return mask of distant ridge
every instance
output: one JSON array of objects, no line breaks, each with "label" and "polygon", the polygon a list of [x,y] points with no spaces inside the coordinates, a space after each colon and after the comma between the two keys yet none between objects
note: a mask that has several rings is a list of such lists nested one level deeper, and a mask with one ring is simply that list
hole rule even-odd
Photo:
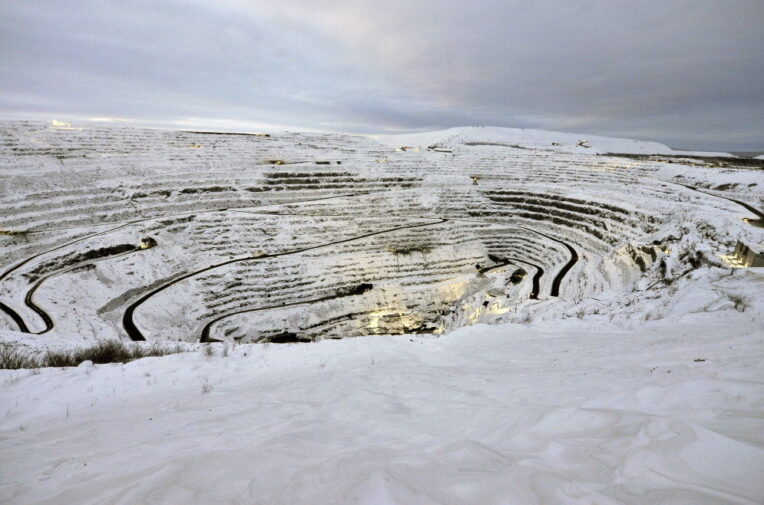
[{"label": "distant ridge", "polygon": [[674,150],[662,143],[621,138],[531,129],[492,127],[458,127],[440,131],[395,135],[381,135],[373,137],[385,144],[393,147],[408,146],[424,148],[428,146],[452,147],[458,145],[489,145],[521,148],[540,149],[557,152],[569,152],[595,154],[617,153],[632,154],[661,154],[730,157],[731,153],[721,152],[706,152]]}]

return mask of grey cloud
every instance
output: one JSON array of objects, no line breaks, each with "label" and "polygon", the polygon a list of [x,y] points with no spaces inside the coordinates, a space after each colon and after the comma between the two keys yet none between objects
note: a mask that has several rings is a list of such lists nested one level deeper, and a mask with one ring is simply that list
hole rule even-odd
[{"label": "grey cloud", "polygon": [[0,5],[0,113],[7,117],[34,115],[127,117],[138,122],[172,124],[188,120],[269,123],[367,133],[432,129],[474,124],[558,129],[650,139],[681,147],[705,149],[763,149],[764,145],[764,4],[752,1],[575,1],[541,2],[487,0],[472,2],[377,0],[309,0],[208,2],[199,0],[40,0],[33,2],[8,0]]}]

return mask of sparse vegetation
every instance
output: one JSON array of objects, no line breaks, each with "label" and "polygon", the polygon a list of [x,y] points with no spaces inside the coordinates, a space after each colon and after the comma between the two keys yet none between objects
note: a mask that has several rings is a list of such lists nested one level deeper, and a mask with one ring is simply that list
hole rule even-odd
[{"label": "sparse vegetation", "polygon": [[211,392],[213,388],[212,387],[209,382],[209,380],[208,376],[203,376],[201,379],[201,394],[207,394]]},{"label": "sparse vegetation", "polygon": [[391,253],[395,255],[402,255],[406,256],[415,253],[420,253],[425,254],[431,252],[433,248],[429,245],[417,244],[405,244],[403,245],[393,245],[387,246],[387,250]]},{"label": "sparse vegetation", "polygon": [[3,347],[0,351],[0,369],[21,369],[26,368],[31,369],[38,368],[40,365],[36,359],[9,347]]},{"label": "sparse vegetation", "polygon": [[77,366],[83,362],[90,361],[97,364],[114,363],[124,363],[145,357],[162,356],[183,352],[182,347],[178,345],[172,346],[162,346],[158,345],[144,346],[126,343],[116,340],[106,340],[87,347],[72,350],[50,351],[38,358],[31,356],[10,348],[4,348],[0,350],[0,369],[10,369],[54,367],[70,367]]},{"label": "sparse vegetation", "polygon": [[727,297],[734,305],[735,309],[741,312],[745,311],[749,304],[747,300],[744,296],[734,293],[725,293]]},{"label": "sparse vegetation", "polygon": [[532,321],[532,316],[530,313],[526,312],[516,318],[514,322],[521,324],[529,325]]}]

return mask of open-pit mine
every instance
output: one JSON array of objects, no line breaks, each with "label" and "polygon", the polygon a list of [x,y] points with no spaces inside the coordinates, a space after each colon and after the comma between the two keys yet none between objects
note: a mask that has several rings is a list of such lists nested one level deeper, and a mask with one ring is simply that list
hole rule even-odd
[{"label": "open-pit mine", "polygon": [[266,342],[301,342],[375,334],[440,333],[478,322],[521,321],[536,317],[570,317],[580,310],[621,316],[636,313],[630,297],[670,296],[671,283],[703,266],[756,267],[761,260],[763,160],[675,152],[659,144],[516,130],[468,128],[422,135],[379,138],[335,134],[276,132],[257,134],[86,127],[32,122],[5,122],[0,125],[0,328],[50,338]]}]

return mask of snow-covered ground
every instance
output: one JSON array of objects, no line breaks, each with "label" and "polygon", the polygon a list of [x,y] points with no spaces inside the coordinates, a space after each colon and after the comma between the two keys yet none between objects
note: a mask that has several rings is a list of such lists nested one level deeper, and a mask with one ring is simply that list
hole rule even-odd
[{"label": "snow-covered ground", "polygon": [[0,268],[0,327],[42,337],[9,339],[30,346],[66,345],[104,339],[268,341],[288,338],[310,340],[373,334],[443,332],[475,322],[495,322],[500,315],[522,313],[539,301],[578,301],[602,293],[668,281],[692,259],[699,265],[722,267],[719,257],[730,253],[738,240],[750,245],[761,243],[761,231],[741,220],[758,218],[750,209],[761,208],[764,172],[737,165],[734,157],[723,166],[697,159],[608,156],[597,152],[645,153],[671,151],[659,144],[600,137],[589,137],[590,147],[576,146],[578,135],[496,128],[463,128],[412,136],[441,146],[431,150],[407,151],[369,139],[344,135],[290,132],[250,135],[66,126],[6,121],[0,127],[4,151],[0,152],[0,239],[4,252]]},{"label": "snow-covered ground", "polygon": [[472,326],[441,336],[377,336],[289,345],[241,345],[212,357],[196,352],[115,365],[2,373],[1,401],[6,411],[0,423],[2,478],[0,502],[17,504],[417,504],[756,504],[764,502],[764,386],[764,336],[761,316],[747,312],[697,313],[628,326],[574,319],[526,325]]},{"label": "snow-covered ground", "polygon": [[[48,349],[78,347],[106,338],[182,341],[189,352],[128,363],[39,370],[0,370],[0,502],[12,504],[616,504],[761,504],[764,495],[764,268],[747,268],[731,254],[738,242],[755,249],[764,242],[761,224],[764,171],[727,155],[704,160],[654,143],[514,129],[470,128],[376,139],[313,133],[275,133],[265,136],[86,128],[35,123],[3,123],[0,159],[0,246],[0,346],[41,355]],[[315,342],[283,345],[263,342],[291,339]]]},{"label": "snow-covered ground", "polygon": [[407,134],[374,136],[377,140],[394,147],[408,146],[417,149],[425,149],[429,146],[445,148],[460,144],[487,145],[545,150],[564,153],[577,153],[600,154],[613,153],[648,154],[696,155],[729,157],[733,155],[722,152],[698,152],[674,150],[663,144],[656,142],[602,136],[557,132],[542,130],[493,127],[459,127],[442,131]]}]

